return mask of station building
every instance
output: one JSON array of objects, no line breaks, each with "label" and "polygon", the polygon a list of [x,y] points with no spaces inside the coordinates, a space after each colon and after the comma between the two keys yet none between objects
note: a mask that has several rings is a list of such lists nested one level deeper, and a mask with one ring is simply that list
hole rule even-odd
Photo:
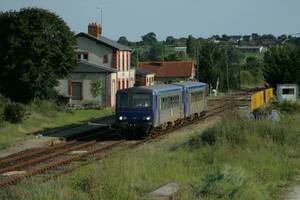
[{"label": "station building", "polygon": [[[75,51],[77,52],[79,63],[68,78],[60,80],[57,89],[59,94],[69,98],[69,104],[95,104],[103,106],[115,106],[115,96],[118,89],[123,89],[133,87],[135,82],[135,70],[130,68],[131,62],[131,49],[128,47],[117,42],[102,36],[102,27],[96,23],[92,23],[88,25],[88,33],[79,32],[76,36],[77,45]],[[95,96],[93,92],[93,85],[97,85],[100,90],[99,95]]]}]

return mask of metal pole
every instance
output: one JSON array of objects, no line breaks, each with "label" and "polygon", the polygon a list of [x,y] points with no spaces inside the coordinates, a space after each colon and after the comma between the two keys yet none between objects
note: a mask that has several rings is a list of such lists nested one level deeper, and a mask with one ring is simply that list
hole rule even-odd
[{"label": "metal pole", "polygon": [[227,60],[226,58],[226,63],[227,77],[227,88],[228,94],[230,89],[229,86],[229,71],[228,67],[229,69],[228,62],[228,50],[227,49],[225,50],[226,56]]}]

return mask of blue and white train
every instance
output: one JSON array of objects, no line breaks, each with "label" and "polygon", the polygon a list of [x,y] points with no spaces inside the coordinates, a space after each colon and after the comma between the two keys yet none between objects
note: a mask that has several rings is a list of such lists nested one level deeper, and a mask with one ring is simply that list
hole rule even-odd
[{"label": "blue and white train", "polygon": [[150,86],[144,86],[129,88],[124,90],[120,90],[117,92],[116,103],[116,125],[122,130],[130,131],[131,130],[139,130],[139,132],[144,132],[148,133],[155,129],[163,129],[180,124],[187,120],[192,120],[201,116],[207,111],[207,84],[199,82],[184,82],[182,83],[166,84]]}]

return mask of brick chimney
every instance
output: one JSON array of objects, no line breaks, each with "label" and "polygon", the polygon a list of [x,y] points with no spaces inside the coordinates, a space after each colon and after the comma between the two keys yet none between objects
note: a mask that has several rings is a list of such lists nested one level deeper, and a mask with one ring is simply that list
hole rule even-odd
[{"label": "brick chimney", "polygon": [[100,24],[94,23],[90,23],[88,26],[88,34],[89,34],[97,38],[99,38],[101,36],[102,32],[102,28]]}]

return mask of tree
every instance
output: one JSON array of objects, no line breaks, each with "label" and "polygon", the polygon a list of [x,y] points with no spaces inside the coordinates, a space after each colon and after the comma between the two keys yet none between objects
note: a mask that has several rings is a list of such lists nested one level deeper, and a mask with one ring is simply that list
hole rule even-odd
[{"label": "tree", "polygon": [[175,43],[175,38],[173,36],[169,36],[166,38],[166,42],[164,42],[168,45],[174,45]]},{"label": "tree", "polygon": [[198,64],[196,74],[197,79],[207,83],[215,88],[219,80],[219,89],[223,90],[227,90],[227,88],[234,89],[239,87],[240,57],[235,49],[231,49],[231,47],[222,46],[217,44],[206,42],[201,45],[200,48],[198,60]]},{"label": "tree", "polygon": [[121,44],[129,46],[130,45],[129,42],[125,36],[121,36],[118,40],[117,42]]},{"label": "tree", "polygon": [[58,83],[58,79],[65,77],[72,71],[77,61],[74,49],[76,42],[74,35],[64,21],[56,15],[44,9],[32,8],[21,9],[20,12],[12,11],[0,13],[0,68],[0,92],[15,101],[24,102],[28,102],[35,98],[50,98],[54,93],[54,88]]},{"label": "tree", "polygon": [[187,53],[191,58],[195,58],[197,54],[197,47],[198,47],[196,39],[191,35],[189,35],[187,40],[186,43],[187,49]]},{"label": "tree", "polygon": [[157,41],[156,34],[152,32],[150,32],[142,36],[142,38],[143,44],[150,45],[155,45],[153,44],[157,43]]},{"label": "tree", "polygon": [[157,43],[157,44],[152,45],[149,51],[148,60],[155,61],[162,61],[164,58],[164,46],[160,44]]},{"label": "tree", "polygon": [[288,44],[289,45],[278,45],[271,48],[265,53],[264,60],[265,65],[263,71],[265,79],[269,85],[275,88],[277,84],[290,83],[296,83],[300,86],[300,46]]},{"label": "tree", "polygon": [[177,61],[188,60],[188,58],[185,54],[184,52],[173,52],[175,53],[171,53],[163,58],[165,59],[163,60],[168,61]]},{"label": "tree", "polygon": [[100,96],[102,87],[101,80],[95,80],[91,82],[90,87],[90,91],[93,97],[96,98],[99,96]]},{"label": "tree", "polygon": [[253,83],[259,83],[263,82],[263,64],[259,58],[252,56],[250,56],[246,58],[246,62],[244,66],[243,67],[244,70],[250,72],[253,77]]}]

